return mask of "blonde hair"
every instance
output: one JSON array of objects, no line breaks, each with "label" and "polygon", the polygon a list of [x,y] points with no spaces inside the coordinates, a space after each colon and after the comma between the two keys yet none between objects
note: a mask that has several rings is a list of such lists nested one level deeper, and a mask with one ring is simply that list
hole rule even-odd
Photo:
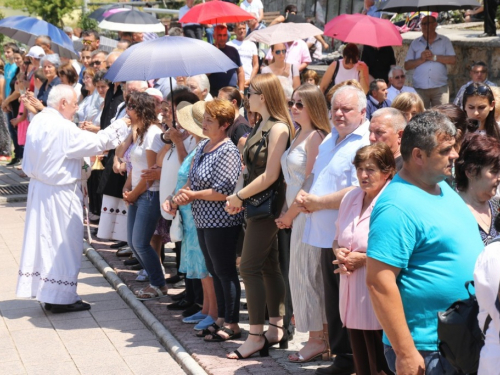
[{"label": "blonde hair", "polygon": [[353,79],[349,79],[349,80],[344,81],[335,85],[329,90],[325,96],[327,101],[327,103],[331,103],[332,98],[336,91],[342,87],[345,86],[353,86],[359,89],[364,92],[364,91],[361,85],[357,80]]},{"label": "blonde hair", "polygon": [[424,112],[425,108],[424,109],[424,104],[422,100],[419,95],[414,93],[409,92],[405,92],[396,96],[391,105],[391,107],[395,108],[403,112],[410,111],[413,106],[417,106],[417,112],[420,113]]},{"label": "blonde hair", "polygon": [[320,80],[320,78],[317,72],[311,69],[309,69],[304,72],[302,76],[303,82],[304,84],[309,79],[313,79],[316,85],[318,85]]},{"label": "blonde hair", "polygon": [[279,79],[273,73],[267,73],[263,74],[259,74],[252,79],[250,86],[255,92],[264,96],[266,108],[269,112],[270,116],[288,126],[292,137],[294,136],[295,130],[293,124],[287,105],[285,96]]},{"label": "blonde hair", "polygon": [[500,87],[494,86],[490,86],[490,88],[493,94],[495,102],[495,120],[498,121],[500,120]]},{"label": "blonde hair", "polygon": [[298,87],[294,92],[294,94],[298,94],[308,113],[313,129],[320,130],[326,134],[331,132],[330,122],[329,122],[327,105],[321,90],[316,86],[306,83]]}]

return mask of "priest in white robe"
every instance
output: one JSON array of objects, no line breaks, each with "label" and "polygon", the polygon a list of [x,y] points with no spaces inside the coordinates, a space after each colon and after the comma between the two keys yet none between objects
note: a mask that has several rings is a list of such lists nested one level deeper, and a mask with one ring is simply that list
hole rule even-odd
[{"label": "priest in white robe", "polygon": [[26,222],[17,289],[17,297],[35,298],[39,301],[45,303],[45,308],[55,313],[78,311],[90,309],[90,305],[81,301],[76,291],[82,256],[82,242],[84,234],[81,191],[78,186],[81,175],[81,159],[86,156],[94,156],[117,146],[121,137],[116,130],[101,131],[96,134],[79,129],[71,120],[78,109],[77,98],[72,86],[58,85],[52,89],[49,95],[46,108],[34,117],[28,128],[22,168],[30,179],[26,213]]}]

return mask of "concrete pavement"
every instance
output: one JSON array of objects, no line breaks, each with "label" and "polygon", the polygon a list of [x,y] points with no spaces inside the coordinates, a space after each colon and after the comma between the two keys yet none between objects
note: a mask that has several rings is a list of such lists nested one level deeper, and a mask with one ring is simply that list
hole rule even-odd
[{"label": "concrete pavement", "polygon": [[74,374],[162,374],[177,375],[186,374],[155,337],[89,261],[84,257],[79,279],[78,292],[84,300],[93,305],[90,311],[62,314],[54,314],[45,311],[37,301],[16,298],[15,290],[24,229],[25,209],[25,202],[0,203],[0,374],[35,374],[39,375]]}]

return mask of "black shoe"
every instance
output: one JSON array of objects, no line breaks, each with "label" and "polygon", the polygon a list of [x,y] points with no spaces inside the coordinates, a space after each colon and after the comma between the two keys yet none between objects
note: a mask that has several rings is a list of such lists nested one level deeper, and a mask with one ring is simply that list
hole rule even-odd
[{"label": "black shoe", "polygon": [[184,291],[180,293],[175,295],[172,295],[171,298],[173,301],[180,301],[184,299],[186,295],[186,292]]},{"label": "black shoe", "polygon": [[45,310],[49,311],[51,310],[53,305],[49,303],[45,303],[44,306]]},{"label": "black shoe", "polygon": [[127,246],[127,242],[125,241],[121,241],[119,242],[118,242],[109,246],[111,247],[109,248],[114,249],[118,249],[122,247]]},{"label": "black shoe", "polygon": [[186,287],[185,282],[184,280],[180,280],[180,281],[172,285],[172,288],[175,289],[182,289]]},{"label": "black shoe", "polygon": [[168,284],[174,284],[179,282],[183,280],[184,280],[184,276],[180,276],[179,274],[175,274],[177,275],[165,279],[165,282]]},{"label": "black shoe", "polygon": [[271,347],[277,344],[279,344],[279,348],[282,349],[288,349],[288,340],[289,342],[288,335],[288,331],[282,326],[278,326],[274,324],[270,323],[269,324],[269,325],[283,330],[284,334],[280,341],[274,342],[269,342],[269,347]]},{"label": "black shoe", "polygon": [[21,159],[20,159],[16,157],[14,158],[12,158],[10,162],[5,165],[8,167],[15,166],[20,164],[21,163]]},{"label": "black shoe", "polygon": [[124,263],[125,266],[131,266],[139,264],[139,262],[137,258],[133,257],[130,258],[125,260]]},{"label": "black shoe", "polygon": [[136,271],[142,270],[143,268],[141,264],[139,263],[131,266],[130,265],[130,269]]},{"label": "black shoe", "polygon": [[189,308],[194,304],[193,302],[189,302],[183,299],[183,300],[167,305],[167,308],[170,310],[185,310]]},{"label": "black shoe", "polygon": [[327,367],[318,368],[315,372],[315,374],[320,375],[350,375],[354,373],[355,373],[355,369],[354,364],[351,365],[347,367],[340,367],[338,364],[334,363],[333,364]]},{"label": "black shoe", "polygon": [[62,313],[73,312],[89,310],[91,309],[91,305],[80,300],[72,304],[64,305],[62,305],[52,304],[50,311],[55,314],[58,313]]},{"label": "black shoe", "polygon": [[189,317],[197,313],[202,310],[202,307],[199,305],[195,303],[193,305],[184,311],[182,312],[182,316],[185,317]]},{"label": "black shoe", "polygon": [[483,33],[477,36],[479,38],[491,37],[495,37],[497,36],[496,34],[488,33]]},{"label": "black shoe", "polygon": [[133,255],[133,253],[130,247],[122,247],[116,252],[116,256],[119,257],[129,257]]}]

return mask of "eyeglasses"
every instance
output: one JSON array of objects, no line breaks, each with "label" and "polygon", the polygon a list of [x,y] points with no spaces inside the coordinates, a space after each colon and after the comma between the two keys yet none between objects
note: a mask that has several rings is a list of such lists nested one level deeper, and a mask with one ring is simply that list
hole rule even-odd
[{"label": "eyeglasses", "polygon": [[274,52],[278,55],[282,54],[286,54],[286,49],[282,49],[284,50],[275,50]]},{"label": "eyeglasses", "polygon": [[91,66],[99,66],[101,65],[103,61],[94,61],[89,64]]},{"label": "eyeglasses", "polygon": [[82,40],[82,44],[87,45],[91,45],[93,42],[94,41],[88,40]]},{"label": "eyeglasses", "polygon": [[131,110],[135,110],[137,107],[137,106],[132,104],[128,104],[127,107],[127,109]]},{"label": "eyeglasses", "polygon": [[406,77],[403,73],[403,75],[401,75],[393,77],[395,79],[402,79],[400,78],[404,79]]},{"label": "eyeglasses", "polygon": [[490,94],[491,94],[491,89],[486,85],[481,85],[475,86],[474,84],[470,84],[466,89],[464,93],[466,95],[472,95],[476,94],[484,96]]},{"label": "eyeglasses", "polygon": [[288,107],[291,109],[295,104],[295,107],[299,110],[303,110],[304,106],[305,105],[301,102],[298,102],[293,100],[289,100],[291,101],[288,101]]}]

